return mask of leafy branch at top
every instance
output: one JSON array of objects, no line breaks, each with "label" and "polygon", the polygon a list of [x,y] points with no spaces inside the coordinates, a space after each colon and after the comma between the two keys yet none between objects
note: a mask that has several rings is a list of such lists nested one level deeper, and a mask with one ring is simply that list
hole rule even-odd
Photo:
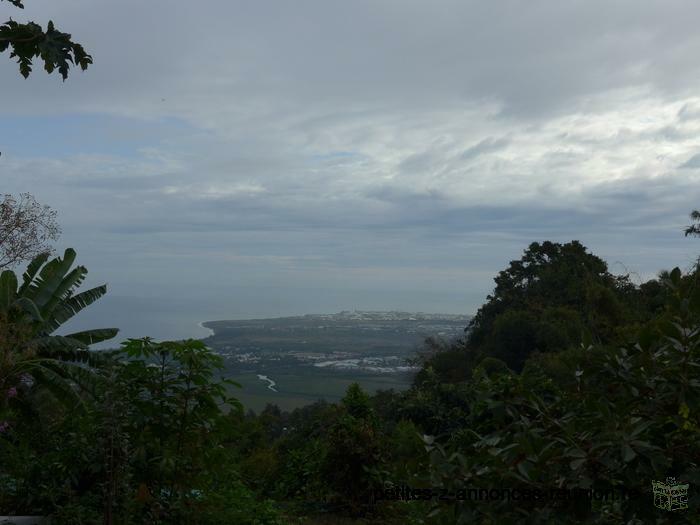
[{"label": "leafy branch at top", "polygon": [[[57,68],[64,81],[66,79],[71,65],[78,66],[84,71],[92,62],[92,58],[81,45],[72,41],[70,34],[56,30],[52,21],[48,22],[46,32],[40,25],[33,22],[19,23],[11,19],[0,26],[0,53],[11,47],[10,58],[16,58],[19,65],[20,72],[26,79],[32,71],[33,59],[39,57],[44,63],[44,69],[50,74]],[[9,2],[19,8],[24,8],[21,0],[0,0]]]},{"label": "leafy branch at top", "polygon": [[695,223],[690,225],[684,230],[685,236],[691,235],[696,236],[700,236],[700,210],[693,210],[690,215],[691,220]]}]

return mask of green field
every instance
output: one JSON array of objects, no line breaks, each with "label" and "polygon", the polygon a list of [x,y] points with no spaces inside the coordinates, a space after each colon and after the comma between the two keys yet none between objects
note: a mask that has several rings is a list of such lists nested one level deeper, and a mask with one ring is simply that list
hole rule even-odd
[{"label": "green field", "polygon": [[[354,311],[335,314],[311,315],[271,319],[210,321],[202,324],[215,332],[203,341],[225,358],[225,374],[241,384],[243,388],[234,390],[233,394],[249,409],[259,412],[269,403],[275,404],[285,411],[313,403],[320,399],[335,403],[341,399],[350,384],[356,382],[371,394],[379,390],[405,390],[412,383],[412,373],[406,370],[407,359],[414,358],[427,336],[450,338],[463,334],[468,317],[446,314],[429,314],[398,312],[364,312]],[[257,374],[265,375],[275,382],[276,392],[269,389],[269,383],[258,378]],[[328,366],[345,360],[346,364],[340,367]]]},{"label": "green field", "polygon": [[314,371],[314,374],[270,374],[270,378],[275,381],[278,392],[274,392],[268,389],[268,383],[259,379],[255,373],[247,373],[229,376],[241,384],[242,389],[234,388],[232,392],[243,404],[246,410],[251,409],[258,412],[264,408],[267,403],[277,404],[282,410],[291,410],[314,402],[320,399],[335,402],[342,398],[347,388],[351,383],[356,382],[360,384],[362,388],[372,393],[378,390],[403,390],[410,386],[410,376],[393,374],[389,375],[354,375],[350,377],[334,373],[322,374]]}]

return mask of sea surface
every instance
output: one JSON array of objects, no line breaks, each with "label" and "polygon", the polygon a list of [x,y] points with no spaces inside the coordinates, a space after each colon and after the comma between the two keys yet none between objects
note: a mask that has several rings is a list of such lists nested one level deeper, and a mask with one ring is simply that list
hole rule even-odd
[{"label": "sea surface", "polygon": [[313,293],[301,294],[294,299],[274,294],[268,290],[241,288],[234,293],[226,291],[194,295],[185,293],[180,296],[130,296],[108,293],[97,301],[86,308],[58,330],[56,334],[63,335],[80,330],[100,328],[119,328],[119,334],[113,340],[92,346],[97,349],[118,347],[120,342],[130,338],[150,337],[156,340],[177,340],[191,338],[207,338],[212,332],[200,325],[204,321],[265,319],[312,314],[336,313],[345,310],[376,310],[429,311],[448,312],[455,309],[436,301],[427,300],[423,308],[414,308],[410,300],[400,301],[384,304],[379,301],[361,301],[351,296],[344,299],[340,297],[316,297]]},{"label": "sea surface", "polygon": [[76,315],[72,320],[59,330],[58,334],[66,334],[78,330],[98,328],[119,328],[119,334],[115,339],[93,346],[98,349],[118,347],[121,341],[131,338],[150,337],[156,340],[177,340],[191,338],[204,338],[212,334],[211,330],[201,326],[202,322],[214,319],[222,319],[229,315],[236,319],[246,319],[246,314],[228,310],[222,307],[217,307],[209,301],[176,300],[168,299],[110,296],[106,295],[98,301]]}]

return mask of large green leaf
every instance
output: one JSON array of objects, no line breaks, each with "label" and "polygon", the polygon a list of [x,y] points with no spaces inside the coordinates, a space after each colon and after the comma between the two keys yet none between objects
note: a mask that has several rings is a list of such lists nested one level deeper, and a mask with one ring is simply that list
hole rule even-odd
[{"label": "large green leaf", "polygon": [[35,258],[28,266],[24,274],[22,287],[17,291],[17,279],[14,273],[7,272],[0,275],[0,309],[8,305],[28,314],[25,319],[17,319],[31,324],[30,339],[23,344],[35,350],[36,354],[31,363],[27,362],[29,373],[36,379],[38,391],[46,392],[62,402],[73,404],[79,400],[76,389],[94,383],[91,378],[107,359],[107,353],[89,351],[89,345],[111,339],[118,333],[118,329],[110,328],[81,331],[61,336],[51,335],[55,330],[81,310],[106,294],[106,284],[73,295],[73,291],[83,282],[88,270],[81,265],[71,269],[76,257],[75,250],[67,249],[62,257],[57,257],[49,261],[47,253]]},{"label": "large green leaf", "polygon": [[19,297],[13,302],[13,306],[25,312],[31,316],[33,321],[41,323],[43,319],[39,310],[36,305],[32,300],[25,297]]},{"label": "large green leaf", "polygon": [[61,301],[67,300],[71,295],[73,289],[78,287],[82,282],[88,270],[82,266],[78,266],[66,275],[61,281],[58,286],[53,292],[52,296],[41,309],[44,318],[50,318],[51,313]]},{"label": "large green leaf", "polygon": [[49,361],[43,363],[30,373],[36,382],[38,388],[47,390],[58,400],[66,406],[70,406],[76,408],[82,405],[82,400],[71,384],[67,379],[65,369],[58,363],[53,363]]},{"label": "large green leaf", "polygon": [[[78,387],[80,391],[90,394],[94,399],[99,393],[104,391],[104,377],[98,374],[94,373],[93,369],[80,366],[66,366],[64,369],[64,377]],[[99,360],[99,366],[104,366],[106,359]],[[88,353],[94,354],[93,351]],[[94,365],[90,364],[91,368]]]},{"label": "large green leaf", "polygon": [[50,317],[47,321],[46,329],[47,333],[51,333],[81,310],[94,302],[105,294],[107,290],[106,285],[102,285],[79,293],[59,303],[53,311]]},{"label": "large green leaf", "polygon": [[24,295],[32,284],[34,278],[37,274],[40,269],[48,259],[50,254],[48,253],[43,253],[34,258],[29,264],[26,270],[23,275],[23,283],[18,291],[18,295]]},{"label": "large green leaf", "polygon": [[65,336],[47,336],[33,340],[37,353],[43,358],[48,359],[52,359],[66,363],[67,365],[71,363],[75,365],[83,364],[89,367],[90,372],[94,372],[94,369],[100,368],[107,362],[111,361],[111,352],[90,350],[84,342],[74,338]]},{"label": "large green leaf", "polygon": [[94,344],[114,338],[118,332],[118,328],[104,328],[102,329],[95,329],[78,332],[66,335],[65,337],[79,341],[86,345]]},{"label": "large green leaf", "polygon": [[9,270],[4,270],[0,276],[0,310],[7,310],[14,301],[16,296],[17,288],[17,279],[15,273]]},{"label": "large green leaf", "polygon": [[65,250],[63,258],[57,257],[46,264],[41,270],[39,275],[26,293],[29,298],[33,299],[37,306],[41,309],[49,302],[60,287],[65,287],[64,279],[69,275],[72,282],[69,286],[76,286],[80,284],[87,270],[83,273],[79,272],[69,272],[76,255],[74,250],[69,248]]},{"label": "large green leaf", "polygon": [[66,359],[72,359],[74,356],[70,353],[78,350],[87,350],[87,345],[78,339],[74,339],[68,336],[48,335],[35,338],[30,343],[38,352],[40,356],[46,357]]}]

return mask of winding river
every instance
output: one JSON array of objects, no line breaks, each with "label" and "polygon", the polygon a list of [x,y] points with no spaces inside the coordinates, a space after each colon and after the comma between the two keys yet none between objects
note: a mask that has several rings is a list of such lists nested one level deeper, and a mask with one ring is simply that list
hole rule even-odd
[{"label": "winding river", "polygon": [[277,392],[279,391],[275,388],[276,382],[271,379],[267,376],[258,374],[257,376],[259,380],[266,381],[269,383],[267,388],[271,390],[272,391]]}]

